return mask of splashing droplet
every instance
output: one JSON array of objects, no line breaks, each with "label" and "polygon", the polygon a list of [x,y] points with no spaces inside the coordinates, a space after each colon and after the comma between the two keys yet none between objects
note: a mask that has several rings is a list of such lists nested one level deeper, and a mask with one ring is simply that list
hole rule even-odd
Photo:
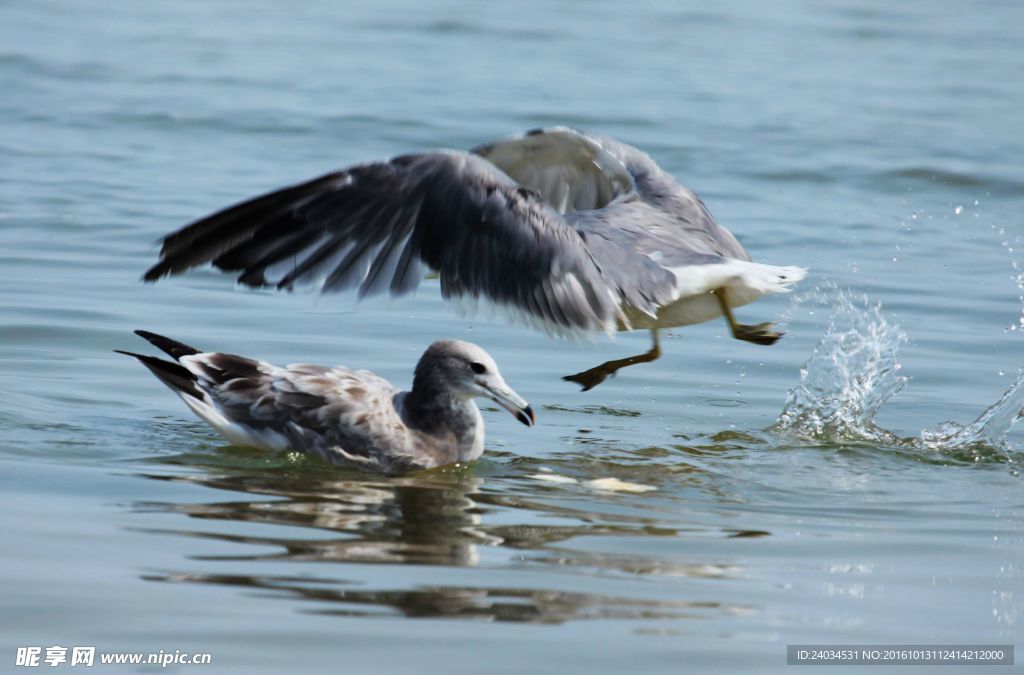
[{"label": "splashing droplet", "polygon": [[1024,369],[1022,369],[1014,383],[997,402],[988,408],[969,425],[962,426],[954,422],[947,422],[941,425],[934,431],[922,430],[921,441],[924,447],[931,449],[952,450],[981,445],[1000,447],[1006,434],[1016,421],[1024,415]]},{"label": "splashing droplet", "polygon": [[923,430],[918,438],[902,438],[876,425],[874,419],[881,407],[905,386],[908,378],[899,374],[899,348],[908,339],[904,331],[865,296],[831,286],[815,289],[807,296],[793,299],[795,307],[807,302],[833,307],[831,318],[823,336],[801,368],[799,384],[791,390],[783,410],[772,429],[778,433],[816,441],[868,441],[908,450],[946,453],[972,461],[979,461],[995,452],[1005,456],[1013,450],[1006,443],[1006,436],[1011,427],[1024,416],[1024,368],[1001,398],[966,426],[953,422],[943,423],[933,430]]},{"label": "splashing droplet", "polygon": [[872,304],[867,297],[843,289],[822,289],[814,303],[834,308],[824,335],[801,370],[800,382],[791,392],[776,425],[777,429],[812,438],[820,437],[893,440],[892,434],[875,426],[873,420],[879,408],[905,385],[907,378],[898,374],[898,346],[907,340],[905,333],[883,315],[878,304]]}]

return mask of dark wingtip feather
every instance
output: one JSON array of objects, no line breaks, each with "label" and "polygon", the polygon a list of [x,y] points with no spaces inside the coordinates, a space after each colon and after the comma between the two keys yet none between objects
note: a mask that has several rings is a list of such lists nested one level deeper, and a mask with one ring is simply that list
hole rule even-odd
[{"label": "dark wingtip feather", "polygon": [[[306,182],[279,189],[230,206],[194,222],[161,238],[160,260],[143,274],[143,281],[149,283],[221,259],[221,269],[244,269],[254,262],[253,256],[263,255],[263,241],[274,244],[274,236],[292,233],[298,225],[293,212],[296,205],[318,195],[331,194],[347,183],[349,173],[342,171],[326,174]],[[258,235],[264,239],[253,243],[252,239]],[[273,233],[267,232],[267,228],[275,229]]]},{"label": "dark wingtip feather", "polygon": [[169,263],[165,260],[161,260],[146,271],[142,277],[142,281],[145,283],[153,283],[168,275],[171,271]]},{"label": "dark wingtip feather", "polygon": [[262,268],[245,272],[236,279],[241,284],[253,288],[264,288],[269,285]]}]

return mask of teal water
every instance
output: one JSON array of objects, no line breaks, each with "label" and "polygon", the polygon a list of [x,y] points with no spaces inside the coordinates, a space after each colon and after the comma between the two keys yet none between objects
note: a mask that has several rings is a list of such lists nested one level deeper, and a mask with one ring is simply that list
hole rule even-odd
[{"label": "teal water", "polygon": [[[3,537],[0,671],[12,670],[17,646],[95,645],[99,651],[210,651],[217,672],[404,672],[783,671],[787,643],[1022,643],[1024,500],[1018,371],[1024,364],[1024,168],[1022,6],[1011,2],[732,3],[720,7],[673,3],[344,3],[39,2],[0,4],[0,531]],[[412,300],[372,301],[243,291],[210,270],[146,287],[138,281],[163,233],[235,200],[359,161],[436,147],[463,147],[549,123],[589,127],[639,146],[697,191],[759,261],[810,267],[813,273],[793,296],[768,298],[739,311],[744,321],[784,320],[789,334],[771,349],[733,341],[720,321],[676,331],[663,342],[664,357],[581,394],[559,376],[647,349],[646,333],[587,343],[560,342],[486,317],[461,319],[442,303],[436,281],[427,281]],[[473,466],[396,479],[368,477],[297,458],[226,446],[144,370],[110,350],[141,347],[133,328],[154,330],[204,348],[239,352],[282,363],[308,361],[367,367],[403,386],[422,347],[442,336],[478,341],[496,357],[507,379],[538,410],[539,426],[527,430],[501,411],[489,411],[487,454]],[[588,482],[608,477],[650,487],[646,492],[611,491]]]}]

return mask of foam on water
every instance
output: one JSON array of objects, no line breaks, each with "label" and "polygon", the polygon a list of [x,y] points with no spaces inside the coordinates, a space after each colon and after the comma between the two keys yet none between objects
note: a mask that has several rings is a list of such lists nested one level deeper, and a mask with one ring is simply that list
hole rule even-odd
[{"label": "foam on water", "polygon": [[790,392],[783,410],[773,428],[779,434],[811,440],[880,442],[888,445],[944,453],[969,450],[977,458],[994,450],[1009,452],[1005,436],[1015,422],[1024,415],[1024,368],[1016,381],[999,400],[966,426],[947,421],[933,430],[923,430],[918,438],[902,438],[876,424],[874,419],[881,407],[904,387],[909,379],[900,373],[899,350],[909,337],[892,318],[883,314],[880,304],[872,302],[867,296],[830,285],[824,285],[794,299],[793,311],[806,306],[812,309],[830,307],[831,315],[823,336],[800,370],[800,382]]}]

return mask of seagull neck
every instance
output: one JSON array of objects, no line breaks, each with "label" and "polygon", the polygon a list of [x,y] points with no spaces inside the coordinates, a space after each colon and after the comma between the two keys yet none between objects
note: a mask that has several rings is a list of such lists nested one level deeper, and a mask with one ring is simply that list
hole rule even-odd
[{"label": "seagull neck", "polygon": [[472,397],[461,397],[453,395],[451,391],[441,386],[434,380],[417,373],[412,389],[404,395],[402,402],[402,415],[408,425],[426,433],[436,433],[451,430],[456,436],[471,435],[474,431],[475,423],[480,415]]}]

